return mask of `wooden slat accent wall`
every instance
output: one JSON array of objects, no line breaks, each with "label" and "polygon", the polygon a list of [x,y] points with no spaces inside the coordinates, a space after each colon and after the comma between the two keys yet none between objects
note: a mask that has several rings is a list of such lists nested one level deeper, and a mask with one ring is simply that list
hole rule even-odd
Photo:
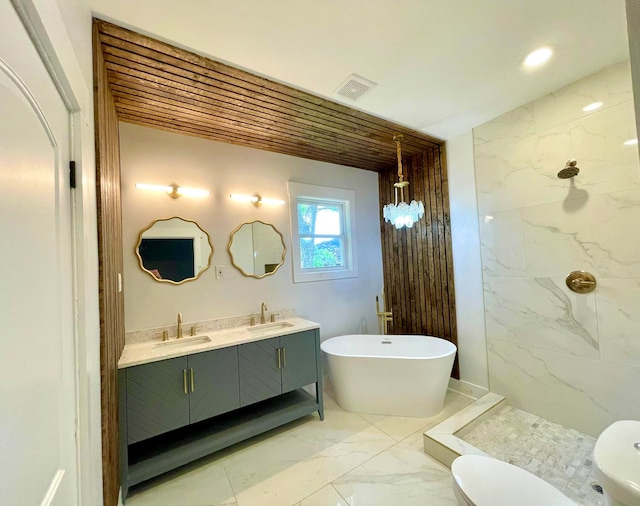
[{"label": "wooden slat accent wall", "polygon": [[124,305],[123,294],[118,291],[118,275],[122,272],[123,262],[120,187],[120,169],[118,123],[115,106],[107,78],[106,69],[101,50],[98,31],[94,23],[93,31],[94,55],[94,105],[96,140],[96,170],[98,227],[100,307],[101,393],[103,496],[104,506],[114,506],[118,503],[119,483],[118,472],[119,466],[118,451],[119,445],[117,364],[124,345]]},{"label": "wooden slat accent wall", "polygon": [[423,133],[393,123],[230,66],[97,19],[110,84],[120,120],[164,130],[306,158],[381,172],[393,162],[395,155],[394,145],[390,141],[395,133],[404,134],[404,148],[407,155],[417,154],[427,147],[438,147],[440,141]]},{"label": "wooden slat accent wall", "polygon": [[[410,182],[409,195],[404,194],[406,200],[422,200],[425,207],[425,216],[410,229],[405,228],[398,230],[391,224],[385,222],[381,212],[381,231],[386,307],[393,312],[393,321],[388,328],[391,334],[423,334],[445,338],[457,345],[457,336],[448,186],[444,147],[425,150],[419,154],[403,158],[404,176]],[[394,200],[394,184],[397,180],[397,167],[393,167],[379,176],[380,207]],[[456,357],[452,376],[459,379],[458,361]]]}]

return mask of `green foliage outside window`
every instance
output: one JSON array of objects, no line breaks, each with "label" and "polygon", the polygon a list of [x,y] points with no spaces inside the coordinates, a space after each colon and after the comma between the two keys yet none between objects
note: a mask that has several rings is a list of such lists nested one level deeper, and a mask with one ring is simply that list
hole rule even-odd
[{"label": "green foliage outside window", "polygon": [[298,226],[300,241],[301,267],[305,269],[344,267],[344,239],[342,235],[342,206],[338,205],[299,201],[297,206],[298,214]]}]

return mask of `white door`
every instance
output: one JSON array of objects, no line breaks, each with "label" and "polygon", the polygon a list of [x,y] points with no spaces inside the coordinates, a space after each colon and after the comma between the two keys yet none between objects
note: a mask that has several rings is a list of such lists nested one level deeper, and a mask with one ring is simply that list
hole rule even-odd
[{"label": "white door", "polygon": [[0,271],[0,503],[9,505],[78,504],[78,487],[75,430],[76,409],[72,274],[71,200],[68,181],[69,141],[69,113],[9,0],[0,0],[0,157],[0,228],[1,232]]}]

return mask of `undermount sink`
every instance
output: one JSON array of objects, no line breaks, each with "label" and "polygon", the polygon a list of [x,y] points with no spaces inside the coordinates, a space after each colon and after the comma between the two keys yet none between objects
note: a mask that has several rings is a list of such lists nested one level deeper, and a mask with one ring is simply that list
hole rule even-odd
[{"label": "undermount sink", "polygon": [[293,324],[288,322],[283,321],[281,322],[275,322],[262,324],[246,328],[250,332],[257,332],[264,331],[277,330],[286,328],[294,326]]},{"label": "undermount sink", "polygon": [[170,349],[177,349],[185,347],[189,347],[207,343],[211,342],[211,338],[205,334],[201,336],[192,336],[176,339],[178,338],[168,341],[163,341],[153,345],[152,349],[156,350],[161,349],[165,350]]}]

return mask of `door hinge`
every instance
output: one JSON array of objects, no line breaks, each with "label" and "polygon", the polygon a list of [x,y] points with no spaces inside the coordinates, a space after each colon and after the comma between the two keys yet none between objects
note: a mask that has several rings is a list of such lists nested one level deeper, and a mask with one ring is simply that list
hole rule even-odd
[{"label": "door hinge", "polygon": [[72,160],[69,163],[70,184],[70,188],[75,189],[76,187],[76,162]]}]

